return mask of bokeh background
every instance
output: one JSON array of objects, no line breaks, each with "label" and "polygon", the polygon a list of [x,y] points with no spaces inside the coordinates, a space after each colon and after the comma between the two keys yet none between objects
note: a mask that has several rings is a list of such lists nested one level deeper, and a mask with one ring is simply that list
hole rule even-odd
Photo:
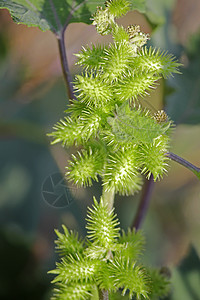
[{"label": "bokeh background", "polygon": [[[51,276],[46,272],[55,267],[56,254],[54,250],[55,228],[61,229],[61,224],[65,224],[68,228],[77,230],[81,235],[85,235],[84,223],[87,206],[91,205],[93,194],[98,198],[101,193],[101,184],[94,183],[93,188],[76,190],[70,204],[59,208],[51,205],[42,196],[43,185],[47,177],[57,172],[64,174],[70,154],[59,145],[51,146],[47,133],[51,132],[54,124],[63,117],[68,103],[67,95],[60,64],[57,42],[52,32],[42,32],[38,29],[14,24],[7,10],[0,10],[0,188],[0,300],[31,299],[51,299]],[[161,81],[157,89],[146,99],[156,110],[164,107],[177,126],[173,136],[171,151],[200,166],[200,0],[169,0],[147,0],[149,12],[147,17],[133,11],[119,21],[124,25],[139,24],[143,31],[152,34],[149,44],[168,51],[176,56],[183,65],[181,69],[182,75],[175,76],[166,81]],[[166,265],[170,267],[172,273],[173,293],[168,299],[173,300],[200,300],[200,182],[193,174],[179,165],[172,162],[168,175],[155,185],[149,209],[142,228],[146,238],[145,262],[150,265],[161,267]],[[66,43],[69,65],[72,75],[81,71],[75,64],[76,59],[73,54],[79,52],[82,45],[93,43],[108,43],[110,39],[97,35],[93,26],[80,23],[69,25],[66,32]],[[131,224],[136,211],[140,195],[132,197],[116,197],[115,206],[122,228],[126,229]]]}]

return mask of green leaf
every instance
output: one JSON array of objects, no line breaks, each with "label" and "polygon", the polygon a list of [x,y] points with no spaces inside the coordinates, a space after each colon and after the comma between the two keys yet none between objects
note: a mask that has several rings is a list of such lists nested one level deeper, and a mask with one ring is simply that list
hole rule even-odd
[{"label": "green leaf", "polygon": [[[22,0],[8,1],[0,0],[0,8],[8,9],[14,21],[19,24],[24,24],[30,27],[30,26],[39,27],[43,31],[51,30],[55,33],[60,33],[65,26],[70,23],[79,22],[83,22],[87,24],[91,23],[90,17],[95,11],[97,6],[102,5],[102,1],[98,0],[88,1],[75,0],[77,1],[69,0]],[[132,9],[136,9],[141,12],[145,12],[144,0],[133,1]]]},{"label": "green leaf", "polygon": [[24,0],[6,1],[0,0],[0,8],[6,8],[9,10],[12,17],[15,22],[19,24],[24,24],[28,26],[35,26],[39,27],[43,31],[50,30],[56,33],[59,33],[65,25],[69,23],[78,22],[91,23],[90,18],[91,15],[98,5],[102,4],[102,1],[91,1],[93,2],[76,0],[77,1],[69,0],[58,0],[60,1],[52,0]]},{"label": "green leaf", "polygon": [[143,143],[151,143],[156,138],[165,133],[170,127],[170,123],[158,124],[154,118],[152,118],[148,111],[142,111],[141,109],[135,110],[131,110],[125,106],[118,108],[116,108],[116,116],[113,118],[109,117],[108,121],[112,128],[112,131],[116,138],[119,143],[126,143],[128,142],[136,144]]},{"label": "green leaf", "polygon": [[44,31],[50,29],[50,25],[48,23],[46,19],[43,15],[43,1],[38,2],[37,4],[26,1],[5,1],[1,0],[0,3],[0,8],[7,8],[9,11],[14,21],[15,22],[19,24],[25,24],[28,26],[37,26],[42,30]]}]

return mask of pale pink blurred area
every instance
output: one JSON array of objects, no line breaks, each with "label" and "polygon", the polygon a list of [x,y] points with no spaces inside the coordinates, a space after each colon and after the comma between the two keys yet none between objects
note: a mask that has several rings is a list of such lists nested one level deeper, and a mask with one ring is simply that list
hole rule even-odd
[{"label": "pale pink blurred area", "polygon": [[189,0],[191,1],[185,0],[177,0],[176,3],[174,10],[173,17],[173,22],[176,28],[177,33],[177,37],[180,43],[184,44],[188,42],[188,39],[190,35],[195,33],[200,30],[200,1],[198,0]]}]

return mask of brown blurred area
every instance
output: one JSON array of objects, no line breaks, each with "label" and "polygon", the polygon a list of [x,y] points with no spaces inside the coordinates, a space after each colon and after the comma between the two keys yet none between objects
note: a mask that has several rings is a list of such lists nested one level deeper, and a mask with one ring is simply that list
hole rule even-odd
[{"label": "brown blurred area", "polygon": [[184,45],[184,44],[188,42],[188,38],[189,38],[191,34],[193,34],[199,31],[200,25],[200,17],[199,19],[200,11],[200,1],[198,0],[189,0],[191,1],[183,0],[177,0],[173,14],[173,22],[175,26],[177,32],[177,36],[180,43]]}]

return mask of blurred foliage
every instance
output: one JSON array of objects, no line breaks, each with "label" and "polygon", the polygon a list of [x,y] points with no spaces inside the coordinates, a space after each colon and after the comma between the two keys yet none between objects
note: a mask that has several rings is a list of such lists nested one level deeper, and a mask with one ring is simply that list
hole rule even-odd
[{"label": "blurred foliage", "polygon": [[167,104],[167,111],[171,118],[178,124],[184,123],[185,124],[200,124],[200,74],[199,70],[200,64],[200,54],[199,50],[200,46],[200,32],[190,38],[187,45],[185,49],[182,50],[182,60],[184,64],[182,68],[182,76],[176,76],[170,84],[174,88],[174,92],[167,98],[166,106]]},{"label": "blurred foliage", "polygon": [[188,254],[178,267],[173,269],[172,272],[172,276],[171,280],[172,284],[172,292],[170,297],[165,300],[175,300],[179,299],[184,300],[196,300],[200,299],[200,260],[194,248],[190,248],[190,250]]},{"label": "blurred foliage", "polygon": [[[4,231],[0,230],[0,246],[1,268],[3,271],[0,275],[0,299],[4,300],[19,299],[28,299],[33,300],[37,299],[39,300],[44,298],[48,288],[49,284],[45,271],[41,267],[34,254],[31,248],[31,245],[20,232],[14,231]],[[6,258],[8,259],[1,259]]]}]

